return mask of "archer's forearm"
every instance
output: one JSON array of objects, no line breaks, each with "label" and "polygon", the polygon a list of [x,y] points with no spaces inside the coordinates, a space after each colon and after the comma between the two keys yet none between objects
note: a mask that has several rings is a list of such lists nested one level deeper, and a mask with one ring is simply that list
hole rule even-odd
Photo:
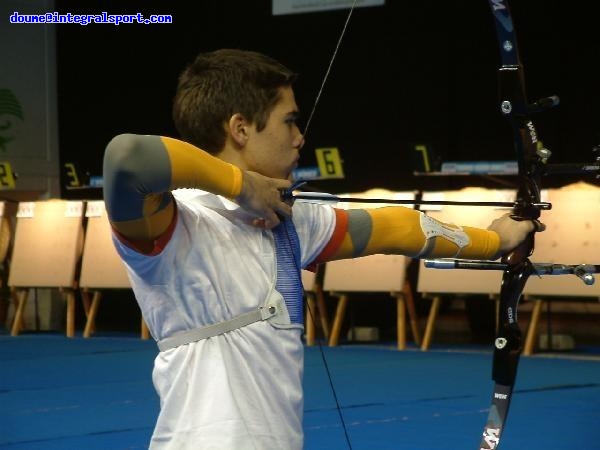
[{"label": "archer's forearm", "polygon": [[348,211],[347,229],[341,244],[331,259],[339,259],[377,254],[400,254],[412,257],[456,257],[474,259],[490,259],[498,253],[500,241],[496,232],[470,227],[459,227],[442,223],[429,218],[418,211],[402,207],[383,208]]}]

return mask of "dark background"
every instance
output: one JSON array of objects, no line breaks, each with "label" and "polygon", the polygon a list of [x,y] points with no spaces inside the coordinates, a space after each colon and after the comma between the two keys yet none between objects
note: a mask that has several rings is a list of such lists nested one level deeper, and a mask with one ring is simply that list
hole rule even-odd
[{"label": "dark background", "polygon": [[[394,190],[446,188],[490,184],[477,177],[413,177],[413,143],[427,143],[446,161],[515,159],[508,125],[498,112],[497,87],[498,49],[492,16],[485,0],[421,1],[388,0],[384,7],[360,8],[355,10],[309,130],[300,165],[315,166],[314,147],[337,146],[344,160],[345,180],[320,182],[320,188],[333,192],[361,191],[376,186]],[[125,132],[177,136],[169,114],[179,72],[200,52],[229,46],[260,51],[275,57],[301,75],[296,87],[297,100],[305,120],[310,111],[347,15],[347,10],[272,17],[270,0],[235,1],[231,0],[175,1],[56,1],[58,11],[64,13],[173,14],[173,24],[149,25],[57,25],[58,81],[61,162],[75,162],[84,173],[101,176],[103,148],[114,135]],[[554,93],[561,97],[561,106],[535,117],[541,139],[553,152],[552,162],[592,161],[591,147],[600,143],[600,91],[598,73],[600,62],[600,36],[594,23],[595,9],[589,1],[522,0],[511,3],[531,101]],[[101,196],[101,191],[65,191],[62,196]],[[547,179],[546,186],[564,184],[574,178]]]},{"label": "dark background", "polygon": [[[343,156],[346,179],[317,182],[315,187],[332,192],[356,192],[376,186],[396,190],[460,188],[469,184],[496,187],[493,181],[479,177],[414,177],[412,144],[427,143],[446,160],[514,160],[511,134],[497,107],[497,73],[499,58],[493,20],[486,0],[418,1],[388,0],[384,7],[355,9],[309,131],[300,165],[315,165],[314,148],[338,146]],[[300,74],[295,93],[301,110],[308,117],[347,15],[347,10],[272,17],[270,0],[136,1],[57,1],[58,12],[85,13],[173,14],[173,25],[57,25],[60,161],[73,162],[90,175],[101,175],[104,147],[114,135],[125,132],[177,136],[171,120],[171,105],[179,72],[200,52],[229,46],[260,51],[275,57]],[[511,2],[530,99],[556,94],[561,98],[561,106],[535,117],[541,139],[553,152],[552,162],[592,161],[591,148],[600,143],[600,87],[597,70],[600,65],[600,40],[593,1],[517,0]],[[375,309],[371,298],[353,302],[348,322],[357,325],[378,325],[392,340],[395,325],[393,301],[381,301]],[[123,302],[115,292],[100,310],[99,327],[128,329],[139,324],[139,314],[133,301]],[[101,198],[101,189],[63,191],[64,198]],[[474,314],[485,328],[484,316],[493,319],[492,302],[472,302],[490,311]],[[574,177],[545,179],[547,187],[573,182]],[[416,302],[420,308],[427,308],[427,302]],[[121,295],[131,298],[129,290]]]}]

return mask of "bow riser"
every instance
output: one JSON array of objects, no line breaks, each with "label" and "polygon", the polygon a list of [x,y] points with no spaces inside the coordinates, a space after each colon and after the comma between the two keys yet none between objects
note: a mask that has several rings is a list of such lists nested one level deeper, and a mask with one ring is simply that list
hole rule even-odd
[{"label": "bow riser", "polygon": [[[531,110],[526,95],[524,73],[519,57],[513,23],[507,3],[503,0],[488,0],[494,17],[502,63],[499,72],[499,96],[500,110],[511,125],[514,145],[518,164],[518,180],[517,205],[513,210],[513,218],[517,220],[538,220],[541,210],[533,205],[540,200],[540,182],[546,158],[542,158],[538,152],[539,138],[534,123],[529,117]],[[498,334],[495,343],[492,374],[495,385],[492,403],[480,445],[480,450],[494,450],[498,448],[507,417],[517,372],[519,359],[522,349],[522,335],[517,322],[518,305],[526,282],[533,270],[532,265],[528,258],[534,251],[534,230],[515,250],[501,259],[507,266],[504,271],[500,293],[499,324]]]}]

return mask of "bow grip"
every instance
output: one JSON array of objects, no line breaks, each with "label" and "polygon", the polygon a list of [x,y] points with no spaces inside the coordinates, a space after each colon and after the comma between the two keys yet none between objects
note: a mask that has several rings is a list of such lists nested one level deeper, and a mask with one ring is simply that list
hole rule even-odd
[{"label": "bow grip", "polygon": [[501,260],[504,263],[512,266],[518,264],[522,262],[529,257],[533,253],[534,247],[534,239],[535,229],[515,248],[509,253],[503,256]]}]

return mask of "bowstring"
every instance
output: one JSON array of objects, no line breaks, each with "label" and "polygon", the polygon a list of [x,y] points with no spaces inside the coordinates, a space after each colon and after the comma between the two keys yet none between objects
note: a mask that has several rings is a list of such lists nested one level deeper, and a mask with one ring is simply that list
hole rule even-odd
[{"label": "bowstring", "polygon": [[[347,427],[341,408],[340,402],[333,381],[330,368],[326,358],[322,344],[320,339],[316,339],[321,357],[327,376],[328,381],[335,403],[338,414],[343,430],[347,446],[349,450],[352,450],[352,446],[350,441]],[[309,319],[313,321],[313,324],[316,324],[315,316],[305,294],[305,303],[307,308]],[[298,275],[301,279],[301,265],[299,266],[294,256],[293,261]],[[283,223],[286,237],[291,247],[291,238],[287,226]]]},{"label": "bowstring", "polygon": [[307,133],[311,122],[314,115],[322,94],[324,90],[325,85],[328,79],[339,49],[346,33],[347,28],[356,5],[358,0],[353,0],[352,4],[339,37],[333,53],[328,65],[326,72],[322,80],[321,84],[311,111],[308,118],[303,134],[303,135],[306,140]]},{"label": "bowstring", "polygon": [[[344,37],[346,33],[349,23],[358,0],[353,0],[352,4],[348,13],[343,27],[335,47],[314,102],[305,127],[303,133],[304,139],[306,139],[308,131],[323,92]],[[328,381],[335,403],[338,414],[343,430],[348,449],[352,450],[351,440],[350,442],[347,426],[341,408],[339,399],[333,381],[330,368],[326,358],[324,350],[320,340],[316,338],[319,350],[327,376]],[[304,296],[309,318],[316,324],[315,316],[305,294]],[[301,278],[301,268],[297,263],[295,258],[293,257],[297,272]],[[287,239],[291,246],[291,239],[287,227],[284,227]],[[287,192],[292,193],[294,185]]]}]

